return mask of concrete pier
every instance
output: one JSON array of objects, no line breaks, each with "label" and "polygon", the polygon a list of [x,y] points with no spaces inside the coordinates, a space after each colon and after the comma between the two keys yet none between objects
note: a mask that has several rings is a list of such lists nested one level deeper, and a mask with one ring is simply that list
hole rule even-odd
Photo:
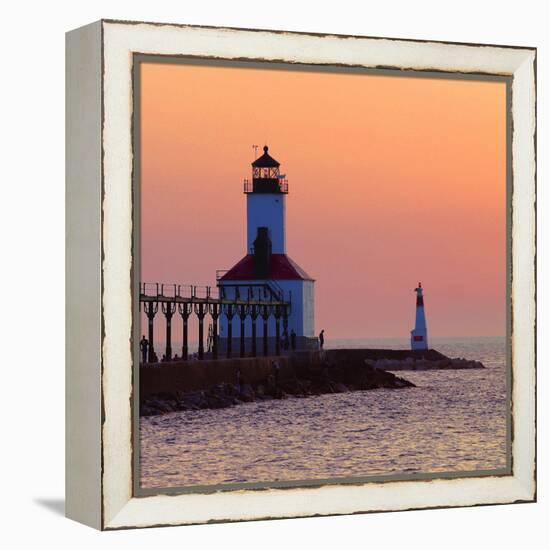
[{"label": "concrete pier", "polygon": [[242,380],[250,384],[256,384],[265,380],[273,372],[273,360],[279,364],[281,379],[291,378],[296,374],[290,358],[286,357],[268,357],[240,358],[194,361],[183,361],[141,365],[140,372],[140,399],[146,398],[151,395],[166,392],[187,392],[205,390],[215,385],[224,383],[235,384],[237,380],[237,371],[240,369]]}]

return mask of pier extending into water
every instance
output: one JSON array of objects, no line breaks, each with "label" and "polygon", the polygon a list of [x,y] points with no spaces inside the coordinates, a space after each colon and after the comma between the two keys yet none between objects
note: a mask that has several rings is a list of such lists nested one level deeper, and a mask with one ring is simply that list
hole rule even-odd
[{"label": "pier extending into water", "polygon": [[[276,333],[274,355],[281,355],[281,323],[284,332],[288,330],[288,319],[291,308],[291,295],[285,296],[284,292],[273,282],[258,283],[230,285],[234,290],[229,298],[222,287],[221,292],[217,287],[155,283],[140,283],[139,304],[139,312],[143,310],[148,320],[148,343],[147,358],[149,363],[159,362],[155,349],[154,322],[155,316],[159,313],[164,316],[166,329],[165,360],[169,361],[173,358],[172,341],[172,318],[178,312],[183,321],[182,344],[182,360],[186,361],[189,357],[188,332],[190,320],[195,316],[198,322],[198,359],[203,360],[205,356],[205,343],[204,326],[205,320],[208,316],[211,321],[208,333],[207,352],[210,358],[219,359],[219,345],[218,322],[222,314],[230,321],[237,315],[241,322],[239,353],[239,357],[249,356],[254,357],[258,356],[257,337],[257,321],[261,318],[263,326],[261,355],[269,356],[268,322],[271,316],[275,319]],[[245,346],[244,325],[249,316],[252,320],[252,336],[248,353]],[[230,359],[233,353],[231,328],[233,323],[229,322],[225,356]]]},{"label": "pier extending into water", "polygon": [[252,357],[188,362],[175,361],[159,364],[142,364],[140,368],[140,415],[147,416],[180,410],[229,407],[244,402],[269,399],[283,399],[291,396],[304,397],[315,395],[384,388],[389,389],[398,389],[415,386],[411,382],[396,375],[395,371],[474,369],[484,368],[481,362],[459,358],[450,358],[435,350],[407,350],[367,349],[354,349],[300,350],[280,357]]}]

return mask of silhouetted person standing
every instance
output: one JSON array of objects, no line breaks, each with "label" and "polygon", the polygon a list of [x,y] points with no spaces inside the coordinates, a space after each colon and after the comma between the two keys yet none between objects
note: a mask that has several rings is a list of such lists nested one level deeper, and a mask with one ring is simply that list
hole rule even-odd
[{"label": "silhouetted person standing", "polygon": [[237,392],[240,396],[241,391],[242,381],[242,376],[241,371],[238,367],[236,374],[236,386]]},{"label": "silhouetted person standing", "polygon": [[283,348],[286,350],[290,349],[289,348],[289,336],[286,327],[283,333]]},{"label": "silhouetted person standing", "polygon": [[149,342],[146,338],[144,334],[140,342],[140,348],[142,356],[142,362],[145,363],[147,362],[148,351],[149,347]]},{"label": "silhouetted person standing", "polygon": [[296,350],[296,334],[294,330],[292,328],[290,336],[291,348],[293,351]]},{"label": "silhouetted person standing", "polygon": [[279,365],[278,361],[274,361],[273,364],[273,373],[274,377],[275,385],[278,386],[279,380],[280,365]]},{"label": "silhouetted person standing", "polygon": [[319,341],[320,349],[323,349],[324,345],[324,329],[322,329],[319,335]]}]

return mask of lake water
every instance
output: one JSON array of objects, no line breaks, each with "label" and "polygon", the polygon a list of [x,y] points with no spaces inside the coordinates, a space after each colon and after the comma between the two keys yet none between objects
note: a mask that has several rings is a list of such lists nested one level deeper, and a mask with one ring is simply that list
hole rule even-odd
[{"label": "lake water", "polygon": [[[145,488],[160,488],[232,483],[309,480],[339,477],[470,471],[504,469],[507,465],[507,408],[505,338],[472,338],[459,340],[431,340],[431,346],[449,356],[480,360],[487,368],[480,370],[429,371],[402,371],[397,374],[413,382],[417,387],[394,390],[385,389],[250,403],[225,409],[175,412],[161,416],[141,418],[141,485]],[[327,342],[327,347],[407,347],[404,341],[336,340]]]}]

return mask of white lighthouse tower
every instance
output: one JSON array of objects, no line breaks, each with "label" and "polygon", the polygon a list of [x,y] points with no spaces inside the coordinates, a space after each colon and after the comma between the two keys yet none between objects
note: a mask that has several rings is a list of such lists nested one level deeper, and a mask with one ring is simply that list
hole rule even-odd
[{"label": "white lighthouse tower", "polygon": [[271,253],[284,255],[286,251],[285,229],[286,209],[286,196],[288,192],[288,183],[279,172],[280,163],[270,156],[267,145],[263,148],[264,154],[252,162],[252,182],[245,180],[245,190],[247,205],[247,253],[253,253],[254,247],[254,242],[258,235],[258,228],[263,227],[268,227],[268,236],[271,242]]},{"label": "white lighthouse tower", "polygon": [[420,282],[419,281],[418,286],[415,290],[416,294],[416,314],[415,327],[411,332],[411,350],[423,350],[428,349],[427,329],[425,316],[423,294],[423,290]]},{"label": "white lighthouse tower", "polygon": [[[247,205],[246,255],[217,281],[220,293],[229,298],[237,294],[242,297],[249,293],[263,292],[264,299],[272,291],[291,303],[287,332],[292,335],[298,349],[316,346],[314,319],[314,280],[286,254],[285,221],[286,200],[288,192],[288,183],[280,173],[280,163],[268,154],[267,144],[263,149],[263,154],[252,163],[252,180],[245,180],[244,187]],[[237,347],[241,334],[241,322],[237,315],[230,321],[225,314],[220,319],[219,343],[222,348],[227,345],[227,339],[231,337],[233,350]],[[276,337],[276,322],[273,316],[269,318],[267,327],[270,352],[275,348],[274,341]],[[253,321],[249,315],[244,322],[244,334],[249,350],[253,331]]]}]

